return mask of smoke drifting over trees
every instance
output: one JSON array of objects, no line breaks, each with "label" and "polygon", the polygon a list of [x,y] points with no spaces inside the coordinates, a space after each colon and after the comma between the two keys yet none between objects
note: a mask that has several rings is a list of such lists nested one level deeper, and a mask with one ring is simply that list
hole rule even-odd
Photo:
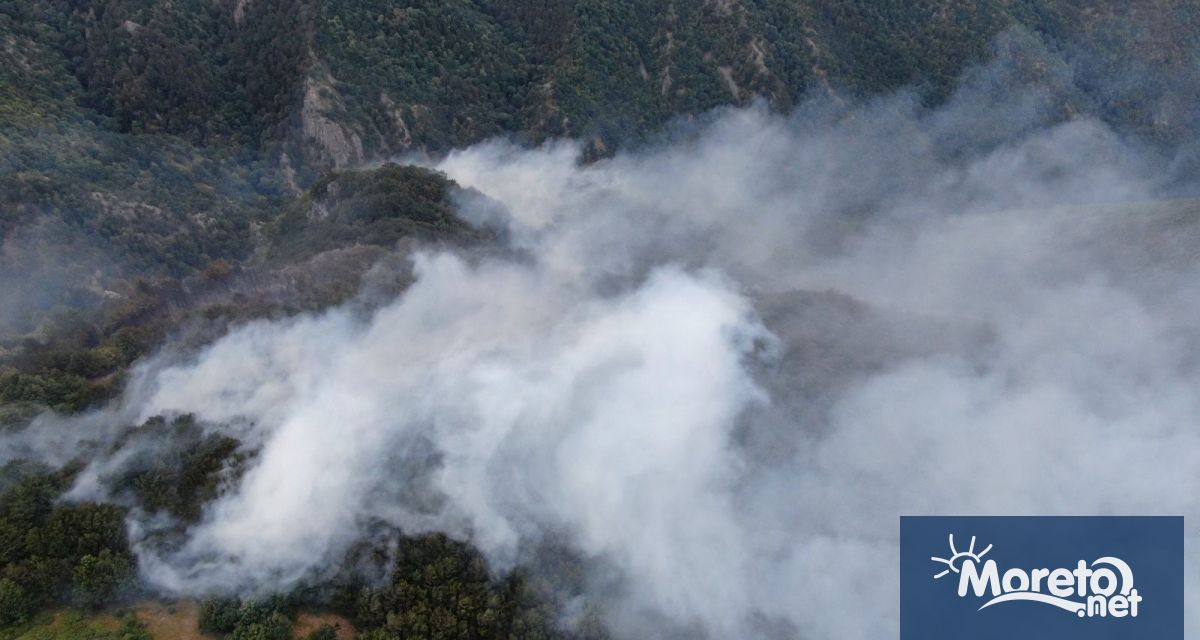
[{"label": "smoke drifting over trees", "polygon": [[[880,638],[897,633],[897,516],[928,513],[1147,514],[1196,512],[1200,449],[1200,327],[1199,205],[1179,197],[1188,149],[1142,146],[1093,119],[1064,117],[1054,73],[1035,84],[1014,83],[1012,58],[969,72],[947,103],[931,110],[907,92],[855,105],[814,98],[784,116],[759,105],[715,112],[698,122],[682,123],[660,142],[582,165],[583,145],[561,140],[532,150],[498,140],[454,152],[431,165],[462,187],[454,194],[459,216],[499,238],[492,249],[414,251],[414,283],[395,299],[243,324],[198,350],[169,349],[139,364],[118,401],[78,420],[46,416],[0,443],[0,452],[88,452],[71,498],[112,498],[114,477],[148,444],[119,428],[158,416],[194,415],[206,436],[236,438],[249,453],[179,539],[162,543],[163,515],[129,512],[141,578],[169,594],[262,594],[302,585],[337,568],[354,546],[386,524],[408,533],[441,532],[481,549],[494,571],[521,570],[556,579],[539,551],[562,546],[588,569],[575,605],[596,608],[613,636]],[[1188,624],[1200,625],[1200,583],[1189,575]],[[76,442],[84,428],[103,441],[99,447]],[[1194,563],[1197,528],[1190,523],[1188,560]],[[562,625],[579,622],[566,605]]]}]

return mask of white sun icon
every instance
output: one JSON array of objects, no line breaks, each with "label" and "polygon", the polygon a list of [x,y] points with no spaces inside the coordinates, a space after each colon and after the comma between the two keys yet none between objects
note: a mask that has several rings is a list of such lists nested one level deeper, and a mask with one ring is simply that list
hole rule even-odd
[{"label": "white sun icon", "polygon": [[958,551],[956,548],[953,534],[949,534],[949,544],[951,555],[949,559],[937,557],[931,557],[932,561],[947,565],[948,568],[935,575],[933,579],[939,579],[951,572],[959,573],[963,561],[969,559],[979,564],[981,560],[992,548],[990,544],[979,553],[977,555],[974,551],[976,540],[975,536],[972,536],[969,547],[967,551]]}]

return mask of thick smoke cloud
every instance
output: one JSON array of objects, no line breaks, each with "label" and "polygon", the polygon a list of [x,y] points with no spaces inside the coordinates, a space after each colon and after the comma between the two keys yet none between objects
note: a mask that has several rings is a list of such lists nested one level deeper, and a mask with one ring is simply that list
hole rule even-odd
[{"label": "thick smoke cloud", "polygon": [[[473,541],[503,570],[549,536],[604,570],[595,590],[618,637],[686,633],[720,637],[876,638],[894,636],[898,625],[897,533],[900,514],[1195,514],[1200,502],[1200,384],[1196,207],[1185,201],[1157,201],[1168,162],[1089,119],[1062,119],[1056,78],[1016,91],[1005,65],[974,70],[946,105],[931,111],[907,93],[852,107],[818,99],[785,116],[758,107],[714,113],[662,144],[582,166],[577,144],[559,141],[531,151],[498,141],[453,153],[435,166],[460,183],[463,216],[498,230],[512,251],[480,258],[430,251],[414,256],[416,283],[395,301],[371,312],[351,307],[286,321],[249,323],[186,360],[154,359],[139,369],[117,413],[132,418],[188,411],[262,449],[252,467],[173,552],[140,547],[145,578],[171,593],[287,587],[328,567],[378,519],[412,532],[438,530]],[[1200,625],[1200,582],[1189,576],[1188,625]],[[97,491],[98,461],[76,492]],[[1189,522],[1189,562],[1195,564],[1196,525]]]},{"label": "thick smoke cloud", "polygon": [[[1199,446],[1195,317],[1200,299],[1193,248],[1199,238],[1189,203],[1150,203],[1159,189],[1152,160],[1096,121],[1078,120],[1029,128],[1048,104],[1044,93],[1012,96],[1017,109],[981,110],[980,86],[969,86],[944,109],[928,114],[903,95],[844,113],[815,106],[785,119],[754,110],[725,113],[690,142],[575,170],[570,146],[525,153],[500,144],[455,154],[440,166],[454,178],[506,203],[519,221],[514,234],[559,268],[637,279],[637,270],[658,260],[720,267],[763,312],[782,353],[759,370],[772,406],[751,410],[728,455],[741,465],[729,519],[741,530],[739,571],[713,576],[716,583],[748,596],[745,610],[721,593],[706,594],[706,609],[745,623],[758,614],[811,637],[884,637],[896,634],[896,518],[901,514],[971,513],[1106,514],[1194,513]],[[695,593],[700,584],[682,570],[661,586]],[[719,635],[753,635],[748,626],[730,630],[700,616]]]}]

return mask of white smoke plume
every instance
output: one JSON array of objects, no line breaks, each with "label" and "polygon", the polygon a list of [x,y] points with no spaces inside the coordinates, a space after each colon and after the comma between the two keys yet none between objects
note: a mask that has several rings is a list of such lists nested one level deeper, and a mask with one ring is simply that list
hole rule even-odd
[{"label": "white smoke plume", "polygon": [[[1094,120],[1057,118],[1052,89],[1013,91],[1000,70],[976,70],[946,106],[930,111],[905,94],[850,108],[817,101],[785,117],[759,107],[719,112],[658,145],[581,166],[578,145],[562,141],[531,150],[498,141],[453,153],[435,166],[462,185],[463,216],[501,231],[514,252],[480,259],[433,251],[415,255],[416,283],[395,301],[367,314],[352,309],[244,326],[183,362],[152,361],[141,366],[121,410],[138,418],[187,411],[261,446],[261,454],[236,487],[214,504],[177,553],[141,552],[145,578],[165,590],[180,593],[290,585],[334,563],[374,518],[413,532],[438,530],[471,540],[501,569],[520,561],[522,549],[551,534],[620,577],[604,590],[612,628],[621,638],[683,631],[715,638],[786,637],[862,639],[895,636],[898,626],[898,517],[903,514],[1195,514],[1200,506],[1200,338],[1199,207],[1187,201],[1159,202],[1161,162]],[[1200,581],[1189,573],[1187,624],[1200,626]],[[1195,518],[1188,525],[1189,563],[1197,562]]]}]

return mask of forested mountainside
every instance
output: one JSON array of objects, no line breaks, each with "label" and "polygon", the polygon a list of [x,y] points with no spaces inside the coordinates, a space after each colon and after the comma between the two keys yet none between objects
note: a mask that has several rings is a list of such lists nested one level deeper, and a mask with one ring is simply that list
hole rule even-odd
[{"label": "forested mountainside", "polygon": [[689,2],[580,2],[261,0],[104,1],[12,0],[0,5],[5,61],[4,126],[18,129],[81,116],[112,132],[171,134],[193,145],[280,149],[345,164],[411,149],[437,151],[509,132],[534,141],[552,136],[593,137],[604,144],[642,136],[672,117],[763,97],[784,108],[812,89],[863,95],[921,83],[933,101],[947,92],[964,66],[986,58],[997,33],[1016,26],[1044,43],[1046,61],[1066,59],[1075,64],[1082,104],[1111,118],[1166,133],[1191,125],[1181,105],[1165,99],[1163,86],[1152,86],[1144,71],[1190,73],[1199,9],[1190,3],[1161,0],[1139,3],[1051,3],[1020,0],[889,2],[788,0]]},{"label": "forested mountainside", "polygon": [[[1194,62],[1200,11],[1194,3],[1164,0],[1084,5],[1017,0],[892,2],[814,2],[810,0],[687,2],[572,2],[265,0],[105,0],[6,0],[0,3],[0,191],[4,208],[0,231],[7,238],[4,271],[41,272],[59,281],[103,280],[113,271],[179,277],[200,272],[215,260],[241,260],[263,241],[262,227],[331,167],[348,167],[410,153],[434,153],[504,134],[532,144],[559,135],[588,140],[594,157],[651,136],[672,118],[762,98],[781,110],[816,92],[854,98],[914,85],[931,104],[943,99],[964,67],[984,61],[1001,49],[1020,62],[1015,72],[1054,95],[1063,119],[1088,113],[1150,140],[1169,142],[1200,130],[1192,99],[1200,85]],[[26,250],[48,236],[73,248],[73,265],[47,264]],[[23,307],[45,305],[44,296],[24,292]]]},{"label": "forested mountainside", "polygon": [[[290,317],[339,305],[367,309],[408,285],[410,267],[396,246],[451,246],[467,254],[500,251],[495,234],[468,224],[456,215],[458,185],[437,171],[389,163],[407,154],[427,158],[498,136],[531,146],[562,136],[582,140],[587,162],[636,146],[716,107],[761,102],[783,112],[816,94],[850,102],[909,88],[928,106],[948,99],[963,71],[1003,53],[1023,83],[1046,90],[1061,120],[1090,115],[1154,149],[1200,134],[1198,59],[1200,4],[1183,0],[1084,3],[1037,0],[670,0],[0,0],[0,433],[18,432],[42,415],[78,415],[118,396],[135,362],[152,355],[170,338],[183,351],[254,319]],[[152,534],[168,548],[257,453],[249,442],[203,434],[190,416],[156,417],[126,427],[124,438],[170,443],[126,472],[100,479],[117,504],[62,499],[81,473],[80,461],[13,460],[0,469],[0,638],[138,638],[175,632],[149,629],[125,516],[133,509],[176,523]],[[279,638],[299,635],[304,612],[321,611],[343,627],[313,625],[311,638],[344,637],[349,625],[368,638],[562,638],[555,621],[581,583],[546,585],[518,573],[498,580],[475,549],[441,535],[425,535],[388,548],[356,546],[339,571],[287,594],[179,604],[210,637]],[[577,637],[605,637],[591,610],[574,611]],[[350,569],[366,565],[388,575],[372,582]],[[396,542],[404,532],[389,531],[378,538]],[[555,561],[570,575],[573,558]]]}]

